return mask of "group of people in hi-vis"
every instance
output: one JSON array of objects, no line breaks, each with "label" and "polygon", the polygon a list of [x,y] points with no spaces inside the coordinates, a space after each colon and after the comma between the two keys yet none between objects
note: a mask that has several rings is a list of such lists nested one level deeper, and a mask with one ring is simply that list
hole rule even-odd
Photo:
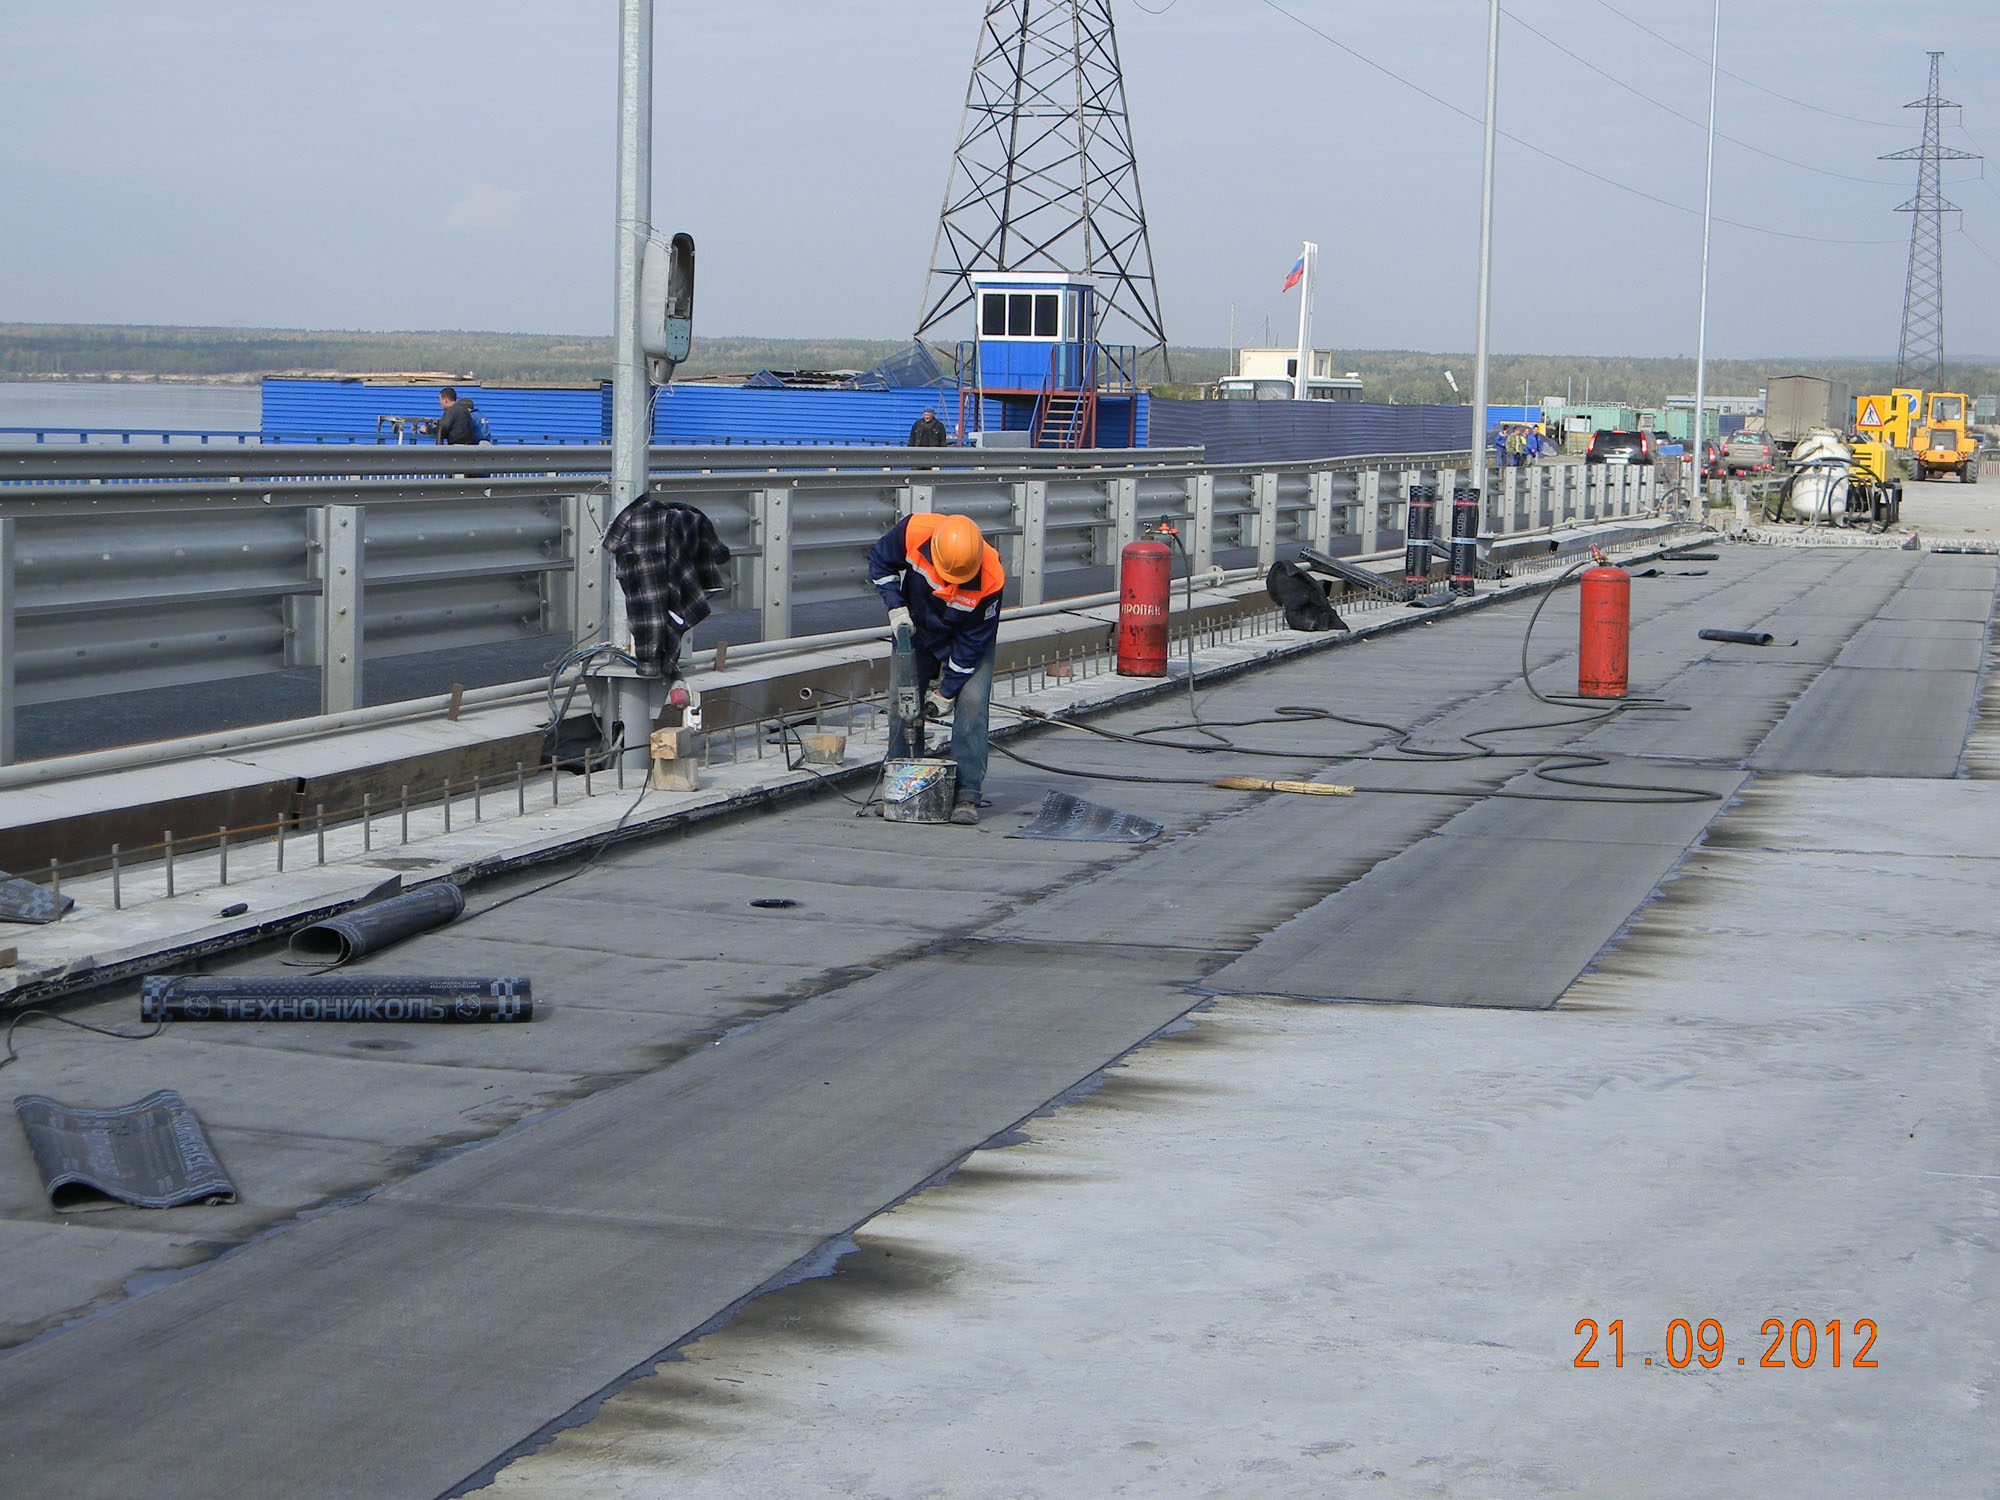
[{"label": "group of people in hi-vis", "polygon": [[1559,435],[1544,432],[1541,424],[1525,422],[1501,422],[1494,432],[1493,441],[1503,467],[1519,467],[1527,462],[1559,454],[1562,448]]}]

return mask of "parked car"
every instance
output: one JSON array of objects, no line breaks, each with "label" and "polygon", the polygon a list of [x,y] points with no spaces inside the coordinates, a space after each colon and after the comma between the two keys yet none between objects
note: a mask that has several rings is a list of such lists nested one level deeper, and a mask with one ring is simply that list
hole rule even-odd
[{"label": "parked car", "polygon": [[1658,453],[1652,432],[1609,429],[1598,429],[1592,433],[1585,450],[1585,463],[1613,463],[1639,465],[1652,465]]},{"label": "parked car", "polygon": [[1731,437],[1724,451],[1724,469],[1727,474],[1769,472],[1774,469],[1782,456],[1769,432],[1745,430]]}]

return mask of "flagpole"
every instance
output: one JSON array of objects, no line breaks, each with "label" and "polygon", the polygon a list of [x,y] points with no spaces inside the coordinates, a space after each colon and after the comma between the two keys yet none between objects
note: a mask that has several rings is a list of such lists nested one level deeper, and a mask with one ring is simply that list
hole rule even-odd
[{"label": "flagpole", "polygon": [[1308,399],[1308,382],[1310,374],[1310,350],[1315,272],[1318,246],[1312,242],[1303,242],[1303,276],[1297,357],[1295,369],[1294,398],[1300,400]]}]

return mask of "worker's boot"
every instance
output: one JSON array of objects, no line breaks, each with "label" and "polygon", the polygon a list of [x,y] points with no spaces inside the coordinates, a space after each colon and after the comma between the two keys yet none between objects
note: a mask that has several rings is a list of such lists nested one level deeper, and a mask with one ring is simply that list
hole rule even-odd
[{"label": "worker's boot", "polygon": [[949,820],[953,825],[968,826],[976,826],[979,822],[978,804],[975,799],[962,798],[957,800],[951,812]]}]

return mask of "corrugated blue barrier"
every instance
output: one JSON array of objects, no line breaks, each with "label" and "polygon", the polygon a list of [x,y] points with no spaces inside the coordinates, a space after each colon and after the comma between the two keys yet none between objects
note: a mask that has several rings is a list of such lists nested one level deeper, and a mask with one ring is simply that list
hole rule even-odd
[{"label": "corrugated blue barrier", "polygon": [[1461,451],[1469,446],[1471,415],[1469,407],[1313,401],[1187,401],[1152,398],[1147,445],[1161,447],[1202,447],[1211,463],[1280,462],[1367,454]]}]

